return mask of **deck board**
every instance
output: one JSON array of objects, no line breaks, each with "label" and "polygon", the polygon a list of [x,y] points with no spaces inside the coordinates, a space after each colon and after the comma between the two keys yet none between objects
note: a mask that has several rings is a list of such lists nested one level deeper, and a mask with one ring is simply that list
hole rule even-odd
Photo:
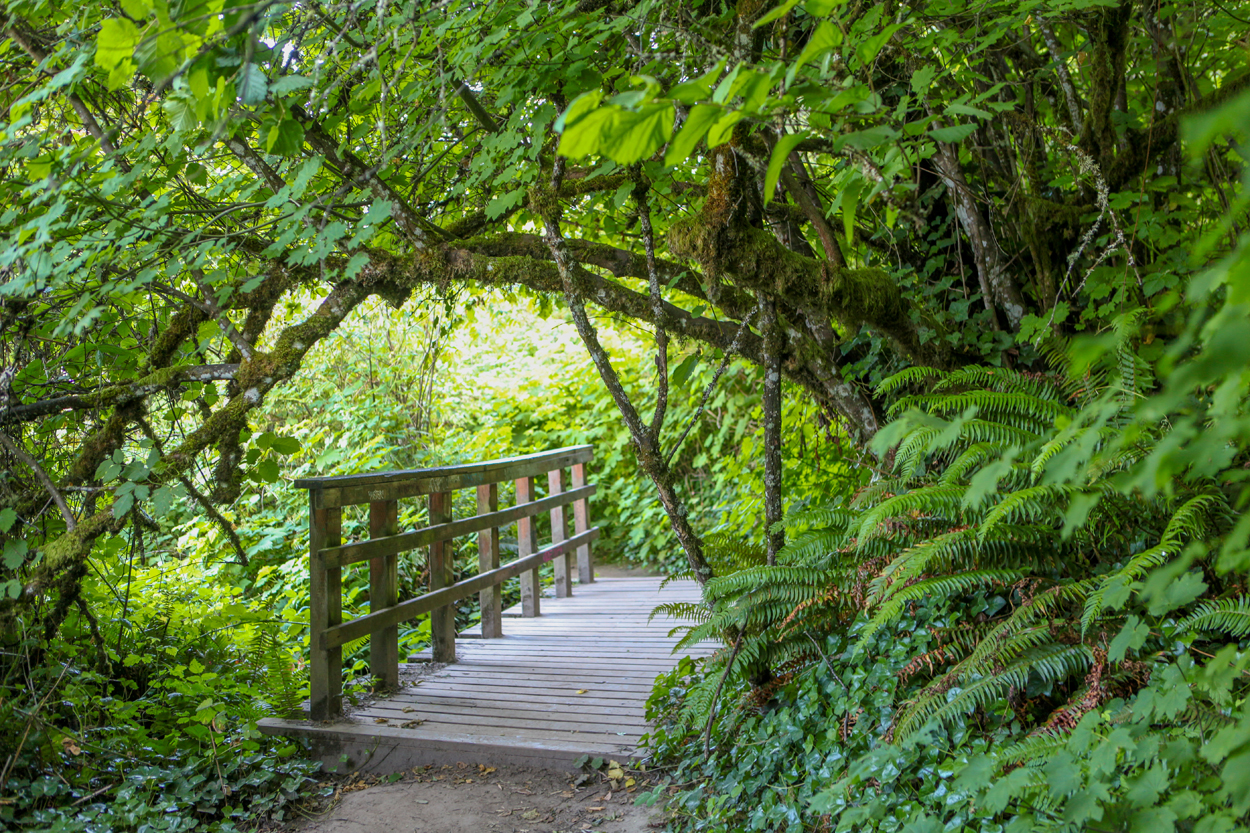
[{"label": "deck board", "polygon": [[[504,611],[504,639],[481,639],[478,627],[468,629],[457,641],[457,662],[426,674],[389,697],[369,702],[338,721],[322,723],[268,719],[259,724],[266,734],[308,739],[330,767],[341,762],[353,770],[392,772],[423,764],[456,763],[515,763],[569,769],[581,755],[608,756],[624,760],[636,756],[639,738],[649,730],[643,714],[655,677],[675,666],[680,656],[671,652],[680,637],[668,635],[675,622],[663,616],[649,617],[657,604],[699,601],[698,587],[690,581],[671,582],[661,590],[659,578],[603,578],[590,585],[575,584],[572,598],[542,598],[540,618],[520,618],[520,605]],[[706,656],[715,645],[700,645],[682,651],[681,655]],[[411,660],[429,660],[427,651]]]}]

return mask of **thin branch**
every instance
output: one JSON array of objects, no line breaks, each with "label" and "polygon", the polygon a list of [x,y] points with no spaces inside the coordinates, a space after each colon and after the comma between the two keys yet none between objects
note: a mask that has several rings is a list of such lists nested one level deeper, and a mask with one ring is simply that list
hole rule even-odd
[{"label": "thin branch", "polygon": [[1067,66],[1062,57],[1062,48],[1052,28],[1042,16],[1035,16],[1035,20],[1055,64],[1056,71],[1065,100],[1073,131],[1080,131],[1082,123],[1081,108],[1074,84]]},{"label": "thin branch", "polygon": [[669,390],[668,373],[668,354],[669,336],[664,324],[664,307],[660,281],[656,266],[654,235],[647,196],[647,186],[642,177],[640,166],[633,169],[636,185],[633,193],[637,204],[646,257],[647,273],[656,344],[657,396],[655,408],[650,427],[652,434],[658,441],[666,414]]},{"label": "thin branch", "polygon": [[0,431],[0,444],[21,462],[33,470],[37,478],[49,494],[56,505],[66,524],[67,530],[71,532],[76,528],[76,521],[63,496],[51,479],[37,461],[16,444],[6,433]]},{"label": "thin branch", "polygon": [[724,353],[721,363],[705,390],[699,406],[688,422],[673,448],[665,459],[666,465],[671,463],[686,438],[705,410],[709,398],[726,369],[733,356],[740,353],[743,336],[749,331],[749,323],[759,309],[751,310],[743,320],[733,341],[729,347]]},{"label": "thin branch", "polygon": [[[241,566],[247,567],[249,563],[241,542],[233,526],[216,508],[209,499],[197,489],[186,474],[180,472],[175,475],[179,481],[187,491],[225,534],[236,554],[236,559]],[[159,453],[164,457],[164,451],[160,440],[146,419],[139,417],[138,422],[140,427],[153,443]]]}]

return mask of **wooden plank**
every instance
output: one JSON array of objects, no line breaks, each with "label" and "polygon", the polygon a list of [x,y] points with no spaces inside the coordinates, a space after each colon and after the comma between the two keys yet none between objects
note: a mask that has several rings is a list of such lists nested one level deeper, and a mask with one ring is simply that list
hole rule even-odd
[{"label": "wooden plank", "polygon": [[[536,617],[540,615],[540,599],[541,587],[539,569],[535,568],[521,575],[521,600],[523,616]],[[536,527],[532,516],[525,516],[517,520],[518,558],[523,558],[538,551],[538,543]],[[515,481],[516,505],[533,502],[535,498],[535,482],[533,477],[523,477]]]},{"label": "wooden plank", "polygon": [[[454,600],[431,610],[431,639],[435,661],[447,663],[456,662],[455,646],[456,631],[455,624],[455,606]],[[438,541],[430,544],[429,555],[429,588],[431,593],[454,586],[454,554],[447,541]],[[429,518],[431,525],[443,524],[452,520],[452,495],[449,491],[429,495]]]},{"label": "wooden plank", "polygon": [[[398,627],[394,623],[374,631],[370,636],[370,669],[376,685],[382,689],[392,690],[398,687]],[[398,602],[397,556],[391,555],[378,557],[370,560],[369,604],[371,613],[394,607]],[[371,538],[395,534],[397,527],[397,500],[370,503],[369,521]]]},{"label": "wooden plank", "polygon": [[[556,598],[566,598],[572,596],[572,580],[571,559],[566,555],[562,555],[553,560]],[[567,526],[564,508],[561,504],[550,509],[550,518],[553,543],[560,543],[567,539]],[[556,496],[564,494],[563,469],[554,469],[548,473],[548,496]]]},{"label": "wooden plank", "polygon": [[332,644],[331,629],[339,625],[342,619],[341,570],[335,568],[325,569],[318,563],[317,554],[324,547],[337,545],[341,536],[341,509],[318,509],[310,506],[310,718],[315,721],[329,720],[342,712],[342,644]]},{"label": "wooden plank", "polygon": [[[481,615],[479,632],[483,638],[498,638],[503,636],[502,625],[502,594],[498,585],[492,585],[479,591],[479,599]],[[500,539],[498,526],[493,526],[478,533],[479,560],[479,574],[487,573],[500,567]],[[477,487],[477,512],[480,517],[487,517],[498,511],[498,487],[495,483]]]},{"label": "wooden plank", "polygon": [[[591,495],[598,488],[592,484],[580,490],[551,496],[526,504],[484,514],[480,510],[476,516],[375,539],[339,546],[323,551],[322,557],[328,566],[343,566],[381,556],[393,555],[428,546],[439,541],[447,541],[460,536],[508,525],[527,515],[533,515],[573,502],[578,494]],[[490,483],[477,489],[491,488]]]},{"label": "wooden plank", "polygon": [[328,644],[341,645],[368,634],[383,623],[387,624],[404,622],[477,592],[484,588],[517,576],[549,561],[562,552],[575,548],[586,540],[594,540],[600,534],[597,526],[581,536],[576,536],[558,545],[551,545],[524,559],[517,559],[489,573],[466,579],[451,586],[401,603],[387,610],[362,616],[327,630],[326,637]]},{"label": "wooden plank", "polygon": [[593,715],[595,709],[609,709],[616,713],[645,715],[645,704],[629,693],[618,693],[611,697],[606,691],[594,697],[591,692],[581,695],[574,695],[569,702],[548,702],[509,688],[498,694],[489,695],[485,694],[459,690],[453,687],[436,688],[423,685],[417,690],[408,690],[379,702],[396,704],[400,707],[435,701],[449,701],[468,707],[478,707],[486,703],[526,711],[569,711],[572,705],[580,707],[582,713]]},{"label": "wooden plank", "polygon": [[643,734],[650,726],[643,715],[606,714],[590,715],[581,714],[564,707],[546,712],[511,710],[507,708],[485,706],[479,703],[468,707],[448,704],[443,701],[426,704],[402,705],[387,700],[370,705],[357,714],[357,718],[371,719],[381,717],[391,720],[423,719],[433,723],[448,723],[482,727],[492,726],[524,729],[533,728],[544,732],[577,731],[604,734],[626,733]]},{"label": "wooden plank", "polygon": [[491,463],[509,463],[501,467],[488,470],[479,468],[489,464],[474,464],[464,467],[445,467],[445,470],[472,469],[477,470],[430,474],[438,469],[416,470],[412,472],[387,472],[369,475],[348,476],[353,480],[360,478],[379,478],[376,482],[358,484],[326,483],[314,484],[316,480],[328,481],[333,478],[310,478],[296,482],[308,484],[310,498],[318,508],[354,505],[378,500],[401,499],[443,492],[451,492],[462,489],[540,475],[554,468],[567,467],[590,458],[593,450],[589,446],[564,453],[558,450],[524,458],[509,458],[522,462],[495,461]]},{"label": "wooden plank", "polygon": [[[593,452],[593,446],[587,444],[556,449],[524,455],[466,464],[355,475],[299,478],[293,482],[294,487],[303,489],[377,485],[408,480],[434,479],[463,474],[506,471],[524,465],[547,466],[535,470],[536,475],[550,470],[555,462],[569,456],[577,457],[579,462],[590,459]],[[493,482],[502,482],[520,475],[508,475]]]},{"label": "wooden plank", "polygon": [[[583,547],[579,547],[577,551],[578,579],[581,584],[590,584],[594,582],[594,574],[591,547],[589,543]],[[574,531],[577,535],[590,527],[589,496],[574,503]],[[572,465],[571,474],[573,491],[578,491],[586,485],[587,480],[585,463],[580,462]]]}]

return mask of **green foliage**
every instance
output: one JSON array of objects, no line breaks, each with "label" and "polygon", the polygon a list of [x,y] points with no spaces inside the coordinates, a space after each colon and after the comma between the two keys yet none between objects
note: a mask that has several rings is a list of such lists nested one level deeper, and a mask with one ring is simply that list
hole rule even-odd
[{"label": "green foliage", "polygon": [[[675,780],[699,784],[671,800],[682,829],[765,830],[783,823],[838,829],[1065,829],[1096,823],[1115,830],[1145,824],[1245,824],[1250,806],[1239,772],[1238,750],[1250,742],[1245,711],[1247,654],[1238,642],[1250,632],[1250,599],[1241,576],[1217,571],[1210,546],[1234,529],[1226,491],[1210,478],[1191,476],[1150,495],[1124,486],[1126,476],[1168,443],[1167,431],[1133,431],[1136,400],[1118,395],[1141,370],[1112,353],[1101,391],[1058,375],[1036,377],[997,369],[904,375],[881,386],[901,393],[894,423],[883,432],[894,450],[893,475],[845,502],[789,515],[786,525],[797,532],[774,567],[744,565],[705,586],[708,608],[669,611],[694,621],[684,639],[740,640],[697,668],[689,664],[662,681],[651,707],[662,723],[650,740],[657,754],[676,763]],[[759,744],[778,756],[757,778],[758,757],[741,751]],[[704,759],[700,738],[708,721],[722,746]],[[1075,447],[1097,455],[1075,467],[1063,457]],[[726,707],[714,714],[714,693],[725,676]],[[888,664],[888,684],[859,682]],[[844,705],[872,694],[874,707]]]}]

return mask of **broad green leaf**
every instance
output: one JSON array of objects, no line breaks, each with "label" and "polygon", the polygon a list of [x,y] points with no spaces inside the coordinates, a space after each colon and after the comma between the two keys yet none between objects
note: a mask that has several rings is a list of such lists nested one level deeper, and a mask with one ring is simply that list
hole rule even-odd
[{"label": "broad green leaf", "polygon": [[900,28],[902,24],[891,24],[878,33],[859,45],[856,51],[856,56],[865,67],[872,64],[880,50],[894,33]]},{"label": "broad green leaf", "polygon": [[618,107],[605,106],[590,113],[564,129],[557,149],[561,155],[572,158],[580,158],[601,151],[602,144],[609,134],[615,131],[625,111]]},{"label": "broad green leaf", "polygon": [[784,2],[757,20],[752,27],[753,29],[758,28],[782,17],[792,9],[799,4],[799,0],[786,0]]},{"label": "broad green leaf", "polygon": [[936,128],[928,131],[929,135],[936,140],[945,143],[958,143],[972,134],[978,127],[974,124],[963,124],[948,127]]},{"label": "broad green leaf", "polygon": [[129,82],[137,68],[133,58],[135,51],[142,39],[142,33],[135,24],[123,18],[111,18],[102,21],[97,39],[95,63],[108,74],[106,83],[110,90],[117,89]]},{"label": "broad green leaf", "polygon": [[651,157],[671,138],[675,114],[674,106],[667,102],[646,106],[640,113],[622,113],[621,122],[625,129],[621,132],[604,135],[603,153],[618,164],[629,165]]},{"label": "broad green leaf", "polygon": [[274,438],[271,446],[272,450],[280,455],[287,456],[295,454],[301,451],[302,446],[299,440],[294,437],[278,436]]},{"label": "broad green leaf", "polygon": [[4,565],[8,570],[13,571],[18,569],[24,561],[28,551],[28,546],[25,540],[19,539],[15,540],[5,540],[3,548],[3,561]]},{"label": "broad green leaf", "polygon": [[258,64],[248,63],[242,66],[236,79],[236,87],[240,101],[245,105],[255,105],[264,102],[268,92],[267,79]]},{"label": "broad green leaf", "polygon": [[1123,627],[1110,643],[1107,656],[1111,662],[1119,662],[1124,659],[1128,650],[1136,650],[1142,647],[1149,635],[1150,630],[1148,625],[1144,623],[1136,616],[1130,616]]},{"label": "broad green leaf", "polygon": [[687,159],[699,141],[724,111],[720,108],[713,105],[701,104],[692,108],[684,124],[670,143],[664,159],[665,165],[675,165]]},{"label": "broad green leaf", "polygon": [[302,148],[305,132],[303,126],[295,119],[287,117],[283,119],[271,127],[266,140],[266,149],[271,153],[283,156],[298,156]]},{"label": "broad green leaf", "polygon": [[764,188],[764,201],[765,205],[770,203],[776,191],[776,187],[783,168],[794,148],[806,137],[806,132],[788,134],[779,138],[773,150],[766,173]]},{"label": "broad green leaf", "polygon": [[566,128],[573,125],[586,116],[598,106],[603,99],[603,90],[595,89],[580,95],[571,102],[564,112],[554,122],[553,129],[558,132],[564,132]]},{"label": "broad green leaf", "polygon": [[18,517],[17,513],[14,509],[6,507],[0,511],[0,533],[6,533],[12,528]]},{"label": "broad green leaf", "polygon": [[936,70],[931,66],[925,65],[912,74],[910,82],[911,89],[916,96],[923,98],[936,74]]},{"label": "broad green leaf", "polygon": [[811,60],[820,56],[825,52],[841,44],[842,40],[842,31],[831,22],[827,20],[820,23],[795,63],[798,66],[802,66]]},{"label": "broad green leaf", "polygon": [[736,124],[744,118],[746,114],[741,111],[731,111],[722,116],[711,128],[708,133],[707,142],[709,148],[716,147],[728,141]]}]

